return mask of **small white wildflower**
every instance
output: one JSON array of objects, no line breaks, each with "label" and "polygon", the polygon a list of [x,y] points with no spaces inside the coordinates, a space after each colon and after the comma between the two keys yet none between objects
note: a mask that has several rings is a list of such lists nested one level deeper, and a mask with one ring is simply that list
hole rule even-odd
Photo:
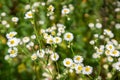
[{"label": "small white wildflower", "polygon": [[120,24],[118,22],[116,25],[115,23],[115,28],[118,29],[120,29]]},{"label": "small white wildflower", "polygon": [[113,50],[115,51],[112,51],[110,55],[116,57],[120,56],[120,54],[118,50]]},{"label": "small white wildflower", "polygon": [[51,54],[50,58],[51,56],[51,60],[56,61],[59,59],[59,55],[56,53],[52,53],[54,54]]},{"label": "small white wildflower", "polygon": [[53,7],[55,6],[51,5],[48,7],[48,11],[49,11],[53,12],[55,8]]},{"label": "small white wildflower", "polygon": [[74,56],[74,62],[77,63],[82,63],[83,61],[83,57],[78,55],[76,56]]},{"label": "small white wildflower", "polygon": [[83,67],[83,64],[77,64],[75,68],[76,72],[77,73],[81,73],[83,69],[84,65]]},{"label": "small white wildflower", "polygon": [[15,47],[11,48],[9,48],[8,51],[9,54],[10,52],[10,57],[16,57],[18,52],[18,49]]},{"label": "small white wildflower", "polygon": [[37,52],[37,56],[40,58],[43,58],[45,54],[45,52],[42,48],[42,50],[38,50]]},{"label": "small white wildflower", "polygon": [[59,37],[54,37],[53,40],[53,42],[58,44],[62,42],[62,39]]},{"label": "small white wildflower", "polygon": [[32,54],[31,58],[33,61],[37,59],[37,55],[35,54],[36,53]]},{"label": "small white wildflower", "polygon": [[70,9],[68,8],[64,8],[63,7],[62,12],[63,15],[68,14],[70,13]]},{"label": "small white wildflower", "polygon": [[30,9],[30,5],[28,3],[26,6],[25,4],[25,9],[28,10]]},{"label": "small white wildflower", "polygon": [[113,62],[113,58],[110,56],[108,56],[107,59],[109,62]]},{"label": "small white wildflower", "polygon": [[120,62],[117,62],[112,65],[113,67],[114,68],[119,71],[120,71]]},{"label": "small white wildflower", "polygon": [[20,40],[16,38],[12,38],[8,40],[7,44],[9,47],[13,47],[17,46],[20,41]]},{"label": "small white wildflower", "polygon": [[107,44],[106,47],[107,50],[113,51],[115,48],[112,44]]},{"label": "small white wildflower", "polygon": [[25,17],[26,19],[30,18],[34,18],[33,17],[32,11],[28,11],[27,13],[26,11]]},{"label": "small white wildflower", "polygon": [[6,14],[7,13],[3,12],[1,14],[2,17],[6,16]]},{"label": "small white wildflower", "polygon": [[2,25],[6,25],[7,23],[7,21],[6,20],[2,20],[1,23]]},{"label": "small white wildflower", "polygon": [[102,24],[100,23],[96,23],[96,28],[100,29],[101,27],[102,29]]},{"label": "small white wildflower", "polygon": [[83,68],[83,74],[87,74],[88,75],[92,73],[93,69],[91,66],[87,66]]},{"label": "small white wildflower", "polygon": [[93,41],[92,39],[89,43],[92,45],[96,44],[95,43],[94,39]]},{"label": "small white wildflower", "polygon": [[7,60],[11,59],[10,58],[10,55],[5,55],[4,59]]},{"label": "small white wildflower", "polygon": [[37,36],[33,35],[32,34],[31,39],[36,39],[36,37]]},{"label": "small white wildflower", "polygon": [[12,17],[12,19],[11,20],[16,23],[17,21],[18,23],[19,19],[18,17]]},{"label": "small white wildflower", "polygon": [[15,31],[8,33],[6,35],[7,39],[13,38],[17,33],[18,32],[13,32]]},{"label": "small white wildflower", "polygon": [[68,41],[72,41],[74,37],[72,33],[68,32],[64,34],[64,40]]},{"label": "small white wildflower", "polygon": [[26,43],[30,41],[30,38],[29,37],[25,37],[22,39],[23,43]]},{"label": "small white wildflower", "polygon": [[66,60],[65,58],[63,62],[64,66],[69,67],[71,67],[73,63],[72,59],[70,58],[66,58]]},{"label": "small white wildflower", "polygon": [[94,27],[94,23],[89,23],[88,25],[92,30]]}]

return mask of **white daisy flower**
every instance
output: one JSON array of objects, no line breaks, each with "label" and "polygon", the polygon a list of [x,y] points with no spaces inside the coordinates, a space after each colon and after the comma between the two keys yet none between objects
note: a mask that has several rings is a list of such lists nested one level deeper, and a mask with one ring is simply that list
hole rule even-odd
[{"label": "white daisy flower", "polygon": [[68,14],[70,13],[70,9],[68,8],[64,8],[63,7],[62,12],[63,15]]},{"label": "white daisy flower", "polygon": [[53,7],[55,6],[51,5],[48,7],[48,11],[49,11],[53,12],[55,8]]},{"label": "white daisy flower", "polygon": [[1,23],[3,25],[7,25],[7,21],[6,20],[2,20]]},{"label": "white daisy flower", "polygon": [[76,69],[74,68],[78,65],[75,63],[74,62],[70,68],[72,69]]},{"label": "white daisy flower", "polygon": [[100,50],[98,47],[97,52],[99,54],[103,54],[104,50],[100,48]]},{"label": "white daisy flower", "polygon": [[113,51],[115,48],[112,44],[107,44],[106,47],[107,50]]},{"label": "white daisy flower", "polygon": [[16,23],[17,21],[18,23],[19,19],[18,17],[12,17],[12,19],[11,20]]},{"label": "white daisy flower", "polygon": [[74,62],[77,63],[82,63],[83,61],[83,57],[78,55],[76,56],[74,56]]},{"label": "white daisy flower", "polygon": [[120,54],[118,50],[113,50],[115,51],[112,51],[110,55],[116,57],[118,57]]},{"label": "white daisy flower", "polygon": [[95,53],[91,56],[96,59],[96,58],[100,58],[100,54],[96,53]]},{"label": "white daisy flower", "polygon": [[42,50],[38,50],[37,52],[37,56],[40,58],[43,58],[45,54],[45,52],[42,48]]},{"label": "white daisy flower", "polygon": [[105,54],[106,56],[110,56],[110,55],[112,51],[108,50],[105,50]]},{"label": "white daisy flower", "polygon": [[33,61],[37,59],[37,54],[33,53],[35,54],[32,54],[31,58]]},{"label": "white daisy flower", "polygon": [[100,23],[96,23],[96,28],[101,29],[102,28],[102,24]]},{"label": "white daisy flower", "polygon": [[89,23],[88,25],[92,30],[94,27],[94,23]]},{"label": "white daisy flower", "polygon": [[13,47],[17,46],[20,41],[20,40],[16,38],[12,38],[8,40],[7,44],[9,47]]},{"label": "white daisy flower", "polygon": [[36,37],[37,36],[33,35],[32,34],[31,39],[36,39]]},{"label": "white daisy flower", "polygon": [[15,31],[8,33],[6,35],[7,39],[13,38],[17,33],[18,32],[13,32]]},{"label": "white daisy flower", "polygon": [[7,13],[3,12],[1,14],[2,17],[6,16],[6,14]]},{"label": "white daisy flower", "polygon": [[59,29],[58,27],[58,32],[60,33],[64,33],[65,31],[65,29],[60,27]]},{"label": "white daisy flower", "polygon": [[65,58],[63,62],[64,66],[69,67],[71,67],[73,63],[72,59],[70,58],[66,58],[66,60]]},{"label": "white daisy flower", "polygon": [[30,41],[30,38],[29,37],[25,37],[22,39],[23,43],[26,43]]},{"label": "white daisy flower", "polygon": [[93,41],[92,39],[89,43],[92,45],[96,44],[95,43],[94,39]]},{"label": "white daisy flower", "polygon": [[51,54],[50,58],[51,56],[51,60],[56,61],[59,59],[59,55],[56,53],[52,53],[54,54]]},{"label": "white daisy flower", "polygon": [[114,68],[119,71],[120,71],[120,62],[117,62],[112,65],[113,67]]},{"label": "white daisy flower", "polygon": [[10,55],[5,55],[4,59],[7,60],[11,59],[10,58]]},{"label": "white daisy flower", "polygon": [[113,62],[113,58],[110,56],[108,56],[107,59],[109,62]]},{"label": "white daisy flower", "polygon": [[105,29],[104,31],[104,35],[106,35],[110,37],[111,38],[115,37],[114,36],[114,35],[109,29]]},{"label": "white daisy flower", "polygon": [[54,37],[53,40],[53,42],[58,44],[62,42],[62,39],[59,37]]},{"label": "white daisy flower", "polygon": [[91,66],[85,66],[83,69],[83,74],[87,74],[88,75],[92,73],[93,69]]},{"label": "white daisy flower", "polygon": [[11,48],[9,48],[8,51],[9,54],[10,52],[10,57],[16,57],[18,52],[18,49],[15,47]]},{"label": "white daisy flower", "polygon": [[25,15],[25,17],[26,19],[30,18],[34,18],[33,17],[32,11],[28,11]]},{"label": "white daisy flower", "polygon": [[72,33],[68,32],[64,34],[64,40],[68,41],[72,41],[74,37]]},{"label": "white daisy flower", "polygon": [[82,64],[77,64],[75,68],[76,72],[77,73],[81,73],[83,69],[84,65]]},{"label": "white daisy flower", "polygon": [[47,39],[46,43],[51,44],[53,44],[54,40],[53,42],[53,38],[47,38]]}]

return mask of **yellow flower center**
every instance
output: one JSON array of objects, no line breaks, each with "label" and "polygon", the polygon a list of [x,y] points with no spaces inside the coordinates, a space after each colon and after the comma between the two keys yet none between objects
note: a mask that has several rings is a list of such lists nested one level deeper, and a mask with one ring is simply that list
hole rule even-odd
[{"label": "yellow flower center", "polygon": [[89,72],[90,70],[90,68],[88,67],[84,69],[86,70],[85,71]]},{"label": "yellow flower center", "polygon": [[70,61],[66,61],[66,64],[69,65],[70,63]]},{"label": "yellow flower center", "polygon": [[13,34],[8,35],[11,37],[12,37],[15,35]]},{"label": "yellow flower center", "polygon": [[79,61],[79,60],[82,58],[78,57],[75,59]]},{"label": "yellow flower center", "polygon": [[114,49],[113,54],[117,54],[117,51],[115,50]]},{"label": "yellow flower center", "polygon": [[65,9],[64,12],[67,13],[69,11]]},{"label": "yellow flower center", "polygon": [[16,42],[13,40],[11,40],[10,43],[13,44]]},{"label": "yellow flower center", "polygon": [[71,35],[69,34],[68,33],[67,38],[71,38]]},{"label": "yellow flower center", "polygon": [[78,66],[78,70],[82,70],[82,66]]},{"label": "yellow flower center", "polygon": [[29,12],[28,16],[32,16],[31,12],[30,14]]},{"label": "yellow flower center", "polygon": [[110,49],[112,49],[112,46],[109,46]]},{"label": "yellow flower center", "polygon": [[15,52],[15,50],[11,50],[10,54],[14,54]]}]

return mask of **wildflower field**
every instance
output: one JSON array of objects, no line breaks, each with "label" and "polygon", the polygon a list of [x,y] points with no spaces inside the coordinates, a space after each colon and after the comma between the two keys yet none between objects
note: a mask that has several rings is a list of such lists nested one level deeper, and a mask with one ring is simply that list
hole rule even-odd
[{"label": "wildflower field", "polygon": [[0,0],[0,80],[120,80],[120,0]]}]

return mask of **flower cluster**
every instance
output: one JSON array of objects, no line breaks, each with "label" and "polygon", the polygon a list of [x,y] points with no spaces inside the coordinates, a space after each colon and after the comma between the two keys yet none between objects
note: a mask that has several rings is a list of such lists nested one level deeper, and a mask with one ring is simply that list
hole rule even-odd
[{"label": "flower cluster", "polygon": [[92,73],[93,69],[91,66],[83,66],[85,65],[81,62],[83,62],[83,57],[78,55],[74,56],[73,60],[70,58],[65,58],[63,62],[64,66],[70,68],[70,73],[72,70],[72,73],[74,69],[77,74],[78,74],[82,73],[80,74],[84,74],[88,75]]}]

